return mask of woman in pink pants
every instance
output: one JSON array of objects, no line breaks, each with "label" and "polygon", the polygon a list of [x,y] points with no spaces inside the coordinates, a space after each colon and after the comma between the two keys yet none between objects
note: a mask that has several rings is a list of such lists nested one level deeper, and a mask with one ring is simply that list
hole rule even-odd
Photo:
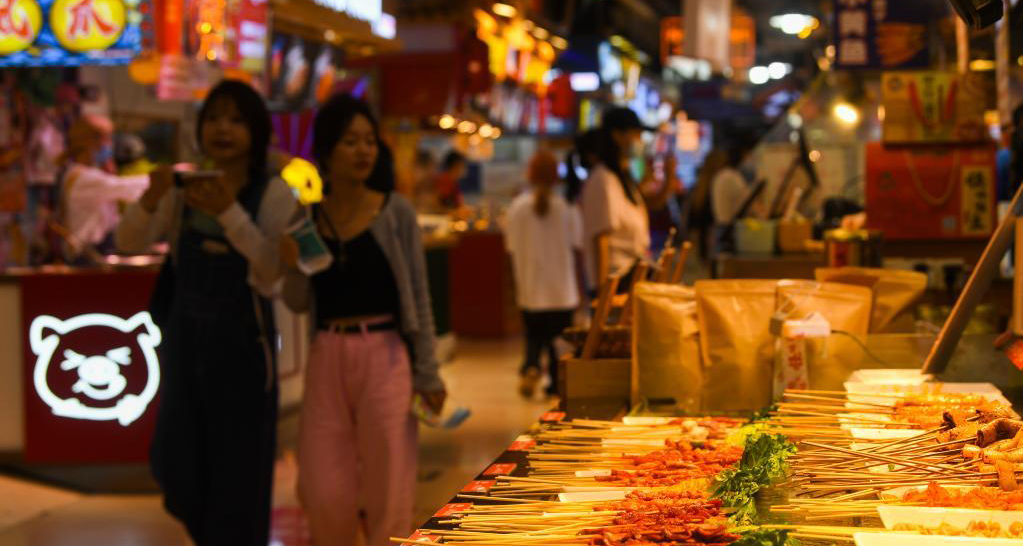
[{"label": "woman in pink pants", "polygon": [[408,536],[415,489],[418,426],[409,408],[413,393],[419,393],[432,408],[439,412],[447,395],[436,369],[434,330],[421,236],[413,206],[393,190],[393,163],[379,136],[377,123],[366,104],[347,95],[337,95],[323,106],[314,123],[314,152],[325,180],[325,199],[311,211],[319,232],[334,256],[330,267],[310,277],[296,270],[297,248],[288,238],[282,244],[282,257],[291,267],[285,282],[285,301],[296,311],[309,310],[317,328],[307,372],[299,442],[299,496],[308,516],[315,546],[353,545],[362,530],[368,546],[387,545],[389,536]]}]

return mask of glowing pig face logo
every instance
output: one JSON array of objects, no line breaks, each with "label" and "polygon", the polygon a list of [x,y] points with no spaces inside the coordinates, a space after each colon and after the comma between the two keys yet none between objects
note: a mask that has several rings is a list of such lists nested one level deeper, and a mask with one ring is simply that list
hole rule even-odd
[{"label": "glowing pig face logo", "polygon": [[[102,421],[116,420],[123,426],[129,425],[142,415],[157,393],[160,376],[158,360],[155,349],[161,343],[161,334],[148,312],[141,312],[126,320],[116,316],[105,314],[85,314],[64,321],[45,314],[34,319],[30,327],[29,337],[31,349],[37,358],[33,375],[36,392],[51,409],[55,415],[75,419]],[[96,354],[73,347],[76,332],[94,334],[101,332],[123,342]],[[142,388],[130,386],[129,378],[145,378]],[[62,388],[59,384],[71,383],[69,388]]]}]

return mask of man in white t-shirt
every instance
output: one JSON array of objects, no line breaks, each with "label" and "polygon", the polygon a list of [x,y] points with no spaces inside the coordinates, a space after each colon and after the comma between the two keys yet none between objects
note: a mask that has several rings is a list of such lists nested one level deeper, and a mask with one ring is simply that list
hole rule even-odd
[{"label": "man in white t-shirt", "polygon": [[580,303],[580,293],[576,264],[582,241],[582,230],[579,215],[563,198],[553,193],[553,187],[558,182],[557,161],[549,152],[541,151],[534,156],[528,169],[532,190],[522,194],[513,201],[507,213],[505,235],[506,247],[512,258],[518,303],[522,310],[526,333],[526,353],[521,372],[522,380],[520,391],[524,396],[531,397],[541,374],[540,359],[545,351],[548,355],[549,384],[546,392],[551,395],[557,394],[558,377],[557,373],[558,355],[553,341],[572,323],[573,313]]}]

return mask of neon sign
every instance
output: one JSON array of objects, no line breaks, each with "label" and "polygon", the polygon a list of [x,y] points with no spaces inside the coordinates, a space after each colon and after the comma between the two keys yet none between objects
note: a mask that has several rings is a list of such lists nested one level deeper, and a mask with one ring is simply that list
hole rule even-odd
[{"label": "neon sign", "polygon": [[[155,349],[161,342],[161,333],[148,312],[141,312],[126,320],[109,314],[84,314],[64,321],[48,315],[37,316],[29,327],[29,341],[32,352],[37,357],[33,371],[33,382],[36,392],[56,416],[89,421],[116,421],[123,426],[128,426],[143,414],[156,395],[160,380],[159,362]],[[102,354],[82,355],[64,342],[64,336],[84,328],[99,328],[112,329],[126,336],[127,345],[113,347]],[[127,379],[121,371],[129,366],[145,367],[146,382],[137,392],[129,392]],[[77,377],[66,396],[57,395],[51,385],[52,374],[62,375],[76,373]],[[136,354],[140,355],[142,362],[137,362]]]},{"label": "neon sign", "polygon": [[139,10],[140,3],[148,0],[0,0],[0,66],[50,66],[92,64],[120,64],[129,62],[140,50],[142,35],[140,27],[143,17]]}]

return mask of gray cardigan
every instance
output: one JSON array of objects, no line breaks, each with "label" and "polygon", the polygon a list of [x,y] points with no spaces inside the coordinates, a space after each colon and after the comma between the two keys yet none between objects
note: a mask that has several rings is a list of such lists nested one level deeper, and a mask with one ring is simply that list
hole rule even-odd
[{"label": "gray cardigan", "polygon": [[[410,202],[404,196],[391,192],[386,204],[369,228],[390,264],[397,284],[400,298],[400,323],[401,332],[411,344],[413,360],[412,367],[414,389],[418,391],[431,392],[442,390],[443,384],[438,374],[434,321],[427,278],[424,249],[416,212]],[[309,278],[298,270],[290,269],[285,276],[283,295],[286,303],[293,311],[315,313],[313,297]]]}]

